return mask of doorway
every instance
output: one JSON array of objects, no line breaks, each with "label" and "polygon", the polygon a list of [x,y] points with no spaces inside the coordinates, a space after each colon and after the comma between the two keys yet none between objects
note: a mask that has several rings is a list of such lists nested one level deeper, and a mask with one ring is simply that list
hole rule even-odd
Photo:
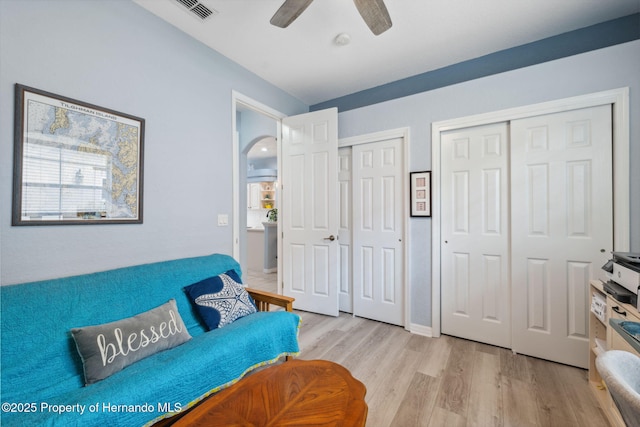
[{"label": "doorway", "polygon": [[[383,306],[395,306],[395,320],[390,321],[388,317],[380,320],[402,325],[408,329],[410,324],[410,313],[408,301],[411,292],[408,279],[407,256],[408,239],[406,221],[408,177],[406,170],[408,163],[408,129],[398,129],[345,139],[339,142],[339,147],[358,147],[354,149],[365,157],[370,153],[363,149],[364,145],[378,143],[383,144],[371,153],[373,158],[378,159],[380,165],[393,166],[394,173],[369,179],[380,180],[375,191],[389,197],[393,194],[393,200],[386,200],[384,206],[376,199],[378,204],[365,212],[373,213],[376,209],[386,206],[384,216],[386,229],[377,231],[383,234],[392,234],[393,245],[374,249],[383,254],[382,262],[370,265],[380,269],[382,279],[379,283],[363,280],[364,285],[370,286],[361,293],[366,296],[368,291],[372,291],[374,286],[380,287],[376,292],[382,298],[377,302]],[[241,259],[242,250],[247,244],[242,234],[246,234],[246,223],[243,219],[244,206],[242,202],[247,200],[246,181],[242,181],[244,169],[240,137],[235,131],[234,150],[234,258]],[[343,265],[340,269],[339,280],[318,280],[317,283],[327,283],[327,292],[318,292],[314,289],[315,294],[337,293],[337,283],[341,282],[340,310],[351,311],[351,307],[343,302],[353,297],[350,287],[353,273],[351,258],[347,254],[349,239],[343,237],[347,230],[342,226],[334,233],[340,236],[340,261]],[[278,129],[275,135],[282,135],[282,122],[284,115],[239,94],[233,93],[234,131],[247,124],[245,120],[245,112],[255,113],[276,123]],[[277,293],[283,293],[285,286],[283,263],[282,224],[278,223],[278,266]],[[283,171],[282,145],[278,142],[278,172]],[[290,184],[295,188],[295,184],[303,182],[303,179],[289,179]],[[277,198],[275,205],[280,209],[283,205],[282,198]],[[395,234],[388,231],[391,221],[395,223]],[[315,263],[314,271],[321,277],[323,273],[316,268],[319,264]],[[384,140],[390,141],[393,147],[383,145]],[[303,200],[305,196],[296,197],[297,203]],[[341,161],[336,151],[335,162]],[[283,211],[281,217],[287,218],[286,212]],[[328,286],[336,286],[336,289],[329,290]],[[321,204],[316,206],[330,206],[331,204]],[[316,243],[315,252],[320,252]],[[322,125],[313,129],[319,131]],[[277,189],[282,190],[282,182]],[[303,170],[298,172],[304,177]],[[338,177],[336,172],[336,188]],[[336,297],[336,313],[338,308]]]},{"label": "doorway", "polygon": [[[244,271],[251,274],[272,274],[277,272],[277,242],[276,235],[277,219],[278,181],[277,158],[277,141],[275,136],[261,136],[254,139],[243,151],[246,155],[247,196],[246,225],[247,236],[246,255],[246,267]],[[275,134],[275,123],[273,129]]]},{"label": "doorway", "polygon": [[[278,176],[280,148],[277,140],[281,127],[281,120],[285,115],[237,92],[232,92],[233,166],[233,257],[240,263],[243,273],[250,270],[248,248],[258,234],[263,248],[265,230],[262,222],[269,222],[265,212],[278,206],[276,182]],[[261,277],[261,282],[266,283],[272,281],[276,283],[275,293],[281,293],[278,266],[270,264],[265,268],[272,271],[265,273],[252,264],[253,277]],[[259,160],[248,154],[253,147],[257,147]],[[260,185],[260,190],[255,191],[252,197],[250,184]],[[272,235],[276,235],[278,226],[276,221],[271,227]],[[266,250],[264,249],[252,257],[263,257]],[[275,148],[275,152],[263,153],[262,148],[271,149]],[[254,169],[250,177],[249,168]],[[275,244],[276,259],[278,250]]]}]

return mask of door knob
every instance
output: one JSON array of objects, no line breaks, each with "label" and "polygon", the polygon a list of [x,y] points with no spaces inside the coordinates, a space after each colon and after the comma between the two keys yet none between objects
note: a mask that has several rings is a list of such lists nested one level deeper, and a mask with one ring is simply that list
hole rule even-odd
[{"label": "door knob", "polygon": [[330,235],[329,237],[324,238],[324,240],[334,241],[335,240],[335,236],[334,235]]}]

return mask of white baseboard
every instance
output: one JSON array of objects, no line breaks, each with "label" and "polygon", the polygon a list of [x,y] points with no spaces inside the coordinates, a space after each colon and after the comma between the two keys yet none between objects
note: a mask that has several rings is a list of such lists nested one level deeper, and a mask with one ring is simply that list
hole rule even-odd
[{"label": "white baseboard", "polygon": [[409,331],[414,334],[423,336],[431,338],[433,337],[432,332],[432,328],[428,326],[420,325],[411,323],[410,326]]}]

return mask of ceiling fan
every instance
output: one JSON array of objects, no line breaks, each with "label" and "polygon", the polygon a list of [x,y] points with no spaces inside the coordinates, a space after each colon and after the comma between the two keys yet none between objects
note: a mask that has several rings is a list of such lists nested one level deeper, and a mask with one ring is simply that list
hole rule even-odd
[{"label": "ceiling fan", "polygon": [[[378,35],[391,28],[392,24],[391,19],[383,0],[353,0],[361,16],[374,35]],[[313,0],[285,0],[284,2],[271,19],[270,23],[276,27],[285,28],[301,15],[306,8],[310,5]]]}]

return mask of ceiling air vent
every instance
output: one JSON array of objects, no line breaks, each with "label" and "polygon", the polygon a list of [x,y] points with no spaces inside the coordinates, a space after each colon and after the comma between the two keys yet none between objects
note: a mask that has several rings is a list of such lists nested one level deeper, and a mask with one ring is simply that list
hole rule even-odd
[{"label": "ceiling air vent", "polygon": [[205,20],[210,17],[216,15],[218,12],[208,7],[196,0],[174,0],[189,10],[193,14],[201,20]]}]

